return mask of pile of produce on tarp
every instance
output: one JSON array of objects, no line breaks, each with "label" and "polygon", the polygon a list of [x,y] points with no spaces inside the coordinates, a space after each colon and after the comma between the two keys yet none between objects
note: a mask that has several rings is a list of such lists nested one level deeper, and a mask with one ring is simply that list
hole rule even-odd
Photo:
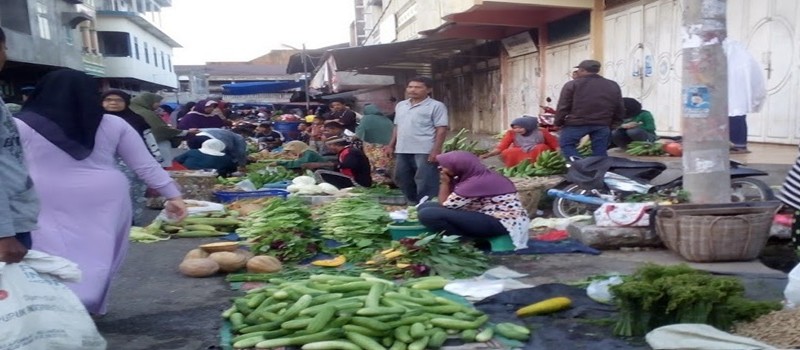
[{"label": "pile of produce on tarp", "polygon": [[620,336],[640,336],[660,326],[682,323],[700,323],[710,325],[722,330],[727,330],[737,321],[749,321],[782,307],[779,302],[755,301],[744,298],[744,288],[740,280],[734,277],[717,276],[690,268],[686,265],[664,266],[649,264],[635,271],[634,275],[623,277],[623,284],[611,286],[610,290],[620,310],[619,317],[614,328],[614,334]]},{"label": "pile of produce on tarp", "polygon": [[245,296],[234,300],[232,307],[223,313],[236,335],[232,341],[234,348],[274,348],[292,346],[308,350],[321,349],[409,349],[414,350],[437,349],[446,343],[457,344],[491,341],[496,334],[508,338],[526,340],[531,332],[527,328],[507,323],[492,326],[486,325],[489,317],[471,306],[429,292],[447,282],[440,277],[431,277],[408,281],[401,285],[366,274],[358,277],[325,274],[311,276],[307,279],[267,286],[249,291]]},{"label": "pile of produce on tarp", "polygon": [[527,159],[512,167],[502,168],[498,170],[499,173],[507,177],[523,177],[544,176],[548,176],[561,174],[565,174],[567,170],[566,159],[557,151],[543,151],[538,157],[535,162],[532,163]]},{"label": "pile of produce on tarp", "polygon": [[136,242],[149,243],[167,239],[171,237],[178,238],[195,238],[218,237],[225,236],[234,231],[241,223],[238,218],[230,213],[218,212],[209,212],[207,213],[195,214],[178,223],[169,223],[159,219],[154,220],[151,224],[145,227],[139,227],[133,226],[130,231],[130,240]]},{"label": "pile of produce on tarp", "polygon": [[375,248],[389,245],[390,237],[387,231],[387,224],[391,221],[388,214],[381,205],[372,199],[359,197],[338,198],[336,201],[317,207],[314,213],[318,220],[322,237],[335,241],[340,245],[331,248],[331,252],[337,255],[344,255],[350,262],[364,262],[370,259]]},{"label": "pile of produce on tarp", "polygon": [[470,243],[462,243],[458,236],[445,236],[441,234],[433,234],[416,237],[407,237],[390,243],[387,249],[382,250],[374,255],[366,264],[380,272],[384,275],[396,278],[405,278],[417,276],[436,275],[451,279],[456,278],[467,278],[480,275],[488,269],[488,256],[476,248]]},{"label": "pile of produce on tarp", "polygon": [[316,226],[312,219],[309,207],[304,203],[296,199],[271,198],[264,202],[264,207],[247,215],[236,233],[252,245],[251,250],[257,254],[270,254],[285,262],[296,262],[313,257],[320,250],[321,240],[313,235],[312,231]]}]

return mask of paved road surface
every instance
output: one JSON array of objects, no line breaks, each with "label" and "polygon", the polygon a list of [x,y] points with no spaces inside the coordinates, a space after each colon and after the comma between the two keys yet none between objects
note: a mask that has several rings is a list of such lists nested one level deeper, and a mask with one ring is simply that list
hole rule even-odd
[{"label": "paved road surface", "polygon": [[194,239],[176,239],[168,241],[150,244],[133,244],[120,275],[113,283],[109,314],[96,321],[99,329],[109,342],[108,350],[190,350],[217,349],[220,323],[219,315],[229,304],[230,297],[234,295],[221,276],[201,279],[183,277],[177,270],[178,265],[187,251],[208,240]]}]

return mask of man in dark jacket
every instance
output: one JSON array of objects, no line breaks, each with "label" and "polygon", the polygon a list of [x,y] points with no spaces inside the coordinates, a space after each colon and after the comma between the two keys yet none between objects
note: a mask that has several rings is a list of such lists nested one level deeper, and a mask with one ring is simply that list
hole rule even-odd
[{"label": "man in dark jacket", "polygon": [[615,82],[598,75],[601,66],[600,62],[592,60],[584,60],[577,67],[577,78],[568,82],[563,86],[559,100],[554,124],[561,127],[559,142],[562,153],[565,157],[580,156],[577,147],[583,136],[590,135],[593,156],[607,156],[607,150],[610,140],[611,130],[621,125],[624,115],[624,106],[620,86]]}]

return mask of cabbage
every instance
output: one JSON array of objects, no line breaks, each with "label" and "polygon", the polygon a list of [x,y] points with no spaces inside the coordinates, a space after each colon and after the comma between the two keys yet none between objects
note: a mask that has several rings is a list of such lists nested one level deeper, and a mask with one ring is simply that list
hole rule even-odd
[{"label": "cabbage", "polygon": [[339,193],[339,189],[334,186],[334,185],[327,183],[321,183],[317,186],[322,190],[323,193],[330,195],[334,195]]},{"label": "cabbage", "polygon": [[294,178],[292,181],[293,184],[300,185],[316,185],[316,181],[313,177],[302,175],[304,176],[299,176]]}]

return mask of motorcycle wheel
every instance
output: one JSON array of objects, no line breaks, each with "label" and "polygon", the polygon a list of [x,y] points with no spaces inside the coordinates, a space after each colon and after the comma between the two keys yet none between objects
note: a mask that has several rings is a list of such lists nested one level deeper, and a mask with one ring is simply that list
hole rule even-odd
[{"label": "motorcycle wheel", "polygon": [[[578,215],[593,215],[594,211],[600,207],[598,206],[574,201],[560,197],[556,197],[553,202],[553,215],[559,218],[565,218]],[[578,185],[572,184],[565,187],[562,191],[584,195],[591,195],[590,191],[581,189]]]},{"label": "motorcycle wheel", "polygon": [[738,202],[750,202],[767,201],[775,199],[775,196],[772,190],[767,184],[760,180],[752,178],[737,178],[735,179],[731,179],[731,202],[737,203]]}]

